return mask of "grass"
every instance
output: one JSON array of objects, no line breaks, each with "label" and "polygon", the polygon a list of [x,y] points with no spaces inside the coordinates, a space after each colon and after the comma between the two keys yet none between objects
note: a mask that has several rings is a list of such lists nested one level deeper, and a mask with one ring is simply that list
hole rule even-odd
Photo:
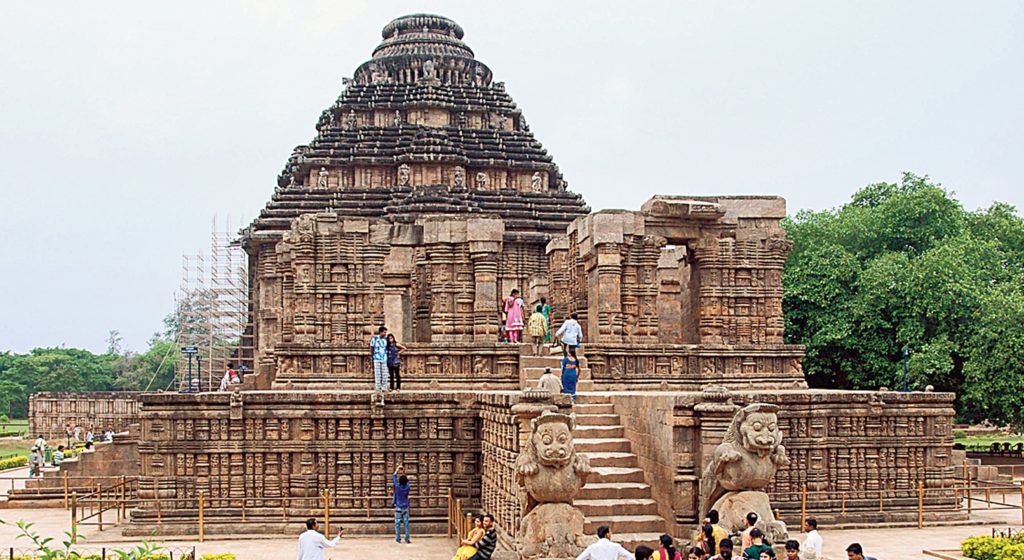
[{"label": "grass", "polygon": [[0,440],[0,456],[5,456],[13,454],[18,454],[27,456],[34,441],[27,439],[14,439],[12,438]]},{"label": "grass", "polygon": [[0,432],[14,432],[27,433],[28,429],[28,419],[12,419],[5,422],[0,423]]},{"label": "grass", "polygon": [[975,436],[959,437],[955,439],[955,442],[968,446],[989,446],[994,442],[1002,443],[1007,442],[1015,445],[1019,442],[1024,442],[1024,436],[1018,435],[1011,435],[999,436],[987,435],[985,436]]}]

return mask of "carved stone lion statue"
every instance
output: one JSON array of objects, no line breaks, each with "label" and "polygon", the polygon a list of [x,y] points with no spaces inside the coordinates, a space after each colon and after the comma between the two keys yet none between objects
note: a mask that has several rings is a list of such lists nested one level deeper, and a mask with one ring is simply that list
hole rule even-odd
[{"label": "carved stone lion statue", "polygon": [[782,433],[778,426],[777,406],[763,403],[753,403],[736,412],[722,442],[716,449],[710,463],[704,472],[702,482],[702,512],[715,508],[719,512],[721,525],[729,532],[743,530],[746,513],[753,512],[759,516],[758,525],[772,542],[784,542],[788,535],[785,524],[775,519],[765,489],[771,482],[778,468],[787,466],[789,461],[782,443]]},{"label": "carved stone lion statue", "polygon": [[583,533],[584,518],[581,512],[572,505],[572,500],[584,485],[591,470],[586,456],[576,453],[572,435],[573,417],[547,411],[531,421],[531,434],[527,445],[521,451],[516,463],[517,481],[522,490],[521,499],[524,515],[521,524],[521,535],[516,546],[521,558],[574,558],[587,543]]}]

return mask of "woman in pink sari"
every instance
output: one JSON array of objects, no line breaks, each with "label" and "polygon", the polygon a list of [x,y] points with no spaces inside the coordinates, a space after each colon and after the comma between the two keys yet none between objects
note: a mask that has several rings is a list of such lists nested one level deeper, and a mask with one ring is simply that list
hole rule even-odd
[{"label": "woman in pink sari", "polygon": [[517,343],[521,340],[520,336],[524,326],[523,308],[524,304],[523,300],[519,297],[517,289],[513,289],[510,295],[504,299],[504,312],[506,316],[505,327],[509,342]]}]

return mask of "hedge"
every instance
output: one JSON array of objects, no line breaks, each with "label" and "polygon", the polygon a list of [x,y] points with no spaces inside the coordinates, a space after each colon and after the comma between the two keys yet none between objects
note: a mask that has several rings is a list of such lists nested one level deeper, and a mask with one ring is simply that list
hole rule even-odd
[{"label": "hedge", "polygon": [[975,560],[1024,560],[1024,533],[1020,533],[1011,537],[976,536],[968,538],[961,543],[961,552],[966,556]]},{"label": "hedge", "polygon": [[223,553],[221,554],[203,554],[200,558],[200,560],[236,560],[236,555],[232,553]]},{"label": "hedge", "polygon": [[0,459],[0,470],[4,470],[24,466],[28,464],[28,457],[24,456],[17,456],[13,457],[9,457],[4,459]]}]

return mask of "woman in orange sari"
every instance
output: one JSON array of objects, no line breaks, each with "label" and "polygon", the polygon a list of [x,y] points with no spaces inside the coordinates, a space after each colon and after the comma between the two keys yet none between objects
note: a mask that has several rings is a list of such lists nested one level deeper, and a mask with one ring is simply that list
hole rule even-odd
[{"label": "woman in orange sari", "polygon": [[485,531],[482,527],[482,518],[478,516],[474,516],[473,522],[474,526],[469,532],[466,538],[461,541],[461,545],[452,560],[468,560],[477,553],[476,545],[484,535]]}]

